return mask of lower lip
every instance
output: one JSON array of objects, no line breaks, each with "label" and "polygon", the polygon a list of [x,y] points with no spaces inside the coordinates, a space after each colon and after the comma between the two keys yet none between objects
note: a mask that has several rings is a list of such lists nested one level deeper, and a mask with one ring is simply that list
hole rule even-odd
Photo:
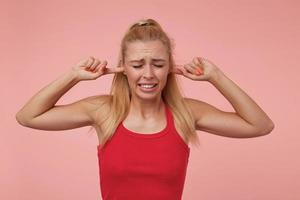
[{"label": "lower lip", "polygon": [[158,85],[156,84],[157,85],[152,88],[145,88],[139,85],[138,85],[141,90],[145,92],[150,92],[155,91]]}]

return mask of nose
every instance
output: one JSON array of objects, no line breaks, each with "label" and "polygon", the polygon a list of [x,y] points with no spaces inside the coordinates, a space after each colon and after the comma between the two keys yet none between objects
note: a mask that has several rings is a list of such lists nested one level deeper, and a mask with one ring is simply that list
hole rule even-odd
[{"label": "nose", "polygon": [[153,78],[154,74],[153,75],[153,70],[151,66],[148,65],[144,68],[143,73],[143,77],[148,79]]}]

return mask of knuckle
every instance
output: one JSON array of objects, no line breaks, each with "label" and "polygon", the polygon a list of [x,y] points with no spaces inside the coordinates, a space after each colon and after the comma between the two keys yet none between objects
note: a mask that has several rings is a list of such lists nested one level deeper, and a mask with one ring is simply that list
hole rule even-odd
[{"label": "knuckle", "polygon": [[97,59],[95,59],[96,66],[97,64],[98,66],[101,62]]}]

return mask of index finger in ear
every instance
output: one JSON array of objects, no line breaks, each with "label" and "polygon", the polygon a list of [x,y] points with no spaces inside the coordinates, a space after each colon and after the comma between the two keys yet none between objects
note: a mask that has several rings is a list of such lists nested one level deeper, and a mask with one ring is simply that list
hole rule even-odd
[{"label": "index finger in ear", "polygon": [[181,72],[179,65],[178,67],[174,67],[171,71],[172,73],[179,74],[183,74],[182,71]]},{"label": "index finger in ear", "polygon": [[118,73],[123,72],[124,71],[124,67],[116,67],[112,68],[107,68],[105,69],[107,74]]}]

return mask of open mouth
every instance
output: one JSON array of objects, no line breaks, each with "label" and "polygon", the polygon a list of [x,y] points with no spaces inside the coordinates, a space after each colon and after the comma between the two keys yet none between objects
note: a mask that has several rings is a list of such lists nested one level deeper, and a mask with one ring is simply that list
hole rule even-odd
[{"label": "open mouth", "polygon": [[137,85],[144,89],[150,89],[154,88],[159,84],[139,84]]}]

